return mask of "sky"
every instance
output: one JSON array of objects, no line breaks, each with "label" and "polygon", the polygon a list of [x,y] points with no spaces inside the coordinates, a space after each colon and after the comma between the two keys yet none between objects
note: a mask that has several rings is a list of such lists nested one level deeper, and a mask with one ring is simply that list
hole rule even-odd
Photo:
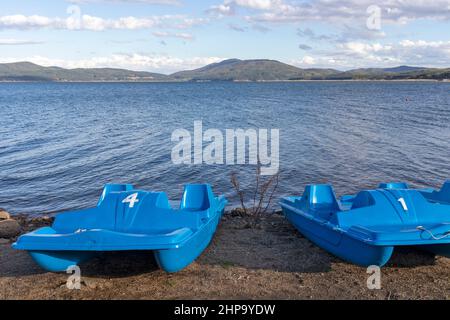
[{"label": "sky", "polygon": [[181,70],[192,69],[229,58],[248,59],[274,59],[303,68],[331,68],[341,70],[366,67],[390,67],[404,65],[435,67],[450,67],[450,0],[247,0],[65,0],[17,0],[0,2],[0,63],[28,61],[47,66],[58,66],[68,68],[89,67],[113,67],[156,72],[167,74]]}]

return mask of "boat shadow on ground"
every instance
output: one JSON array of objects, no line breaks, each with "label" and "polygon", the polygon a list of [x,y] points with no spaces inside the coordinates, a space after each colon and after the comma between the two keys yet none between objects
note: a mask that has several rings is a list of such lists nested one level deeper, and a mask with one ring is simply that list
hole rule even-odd
[{"label": "boat shadow on ground", "polygon": [[414,247],[396,247],[393,254],[391,258],[385,267],[404,268],[409,268],[423,266],[431,266],[436,264],[436,255],[432,253],[420,250]]},{"label": "boat shadow on ground", "polygon": [[82,274],[86,276],[93,276],[101,278],[122,278],[155,272],[160,270],[152,252],[150,251],[126,251],[124,252],[103,252],[91,260],[80,265],[80,269],[82,270]]},{"label": "boat shadow on ground", "polygon": [[205,254],[201,256],[198,262],[203,265],[217,265],[225,268],[238,267],[257,270],[262,269],[284,272],[323,273],[331,270],[332,263],[338,260],[317,247],[300,234],[280,215],[271,215],[263,218],[257,226],[252,226],[251,221],[244,218],[224,218],[211,244]]},{"label": "boat shadow on ground", "polygon": [[[280,215],[272,215],[262,220],[258,227],[254,228],[248,227],[248,221],[236,219],[224,219],[211,245],[203,256],[199,260],[199,264],[206,264],[219,265],[225,268],[235,266],[251,269],[269,269],[281,272],[320,273],[331,271],[333,263],[343,263],[343,261],[322,249],[304,237]],[[436,256],[430,253],[419,250],[413,247],[396,247],[391,259],[385,267],[407,268],[436,265]]]},{"label": "boat shadow on ground", "polygon": [[[296,231],[282,216],[275,215],[262,220],[256,227],[249,227],[249,221],[245,219],[230,218],[224,217],[211,243],[195,262],[201,267],[219,266],[226,269],[233,267],[240,267],[251,270],[259,270],[263,269],[281,272],[294,272],[319,273],[330,271],[332,263],[338,260],[313,244]],[[119,252],[103,253],[88,262],[81,265],[83,275],[103,278],[118,278],[151,273],[160,271],[152,252]],[[189,273],[197,268],[184,270]]]},{"label": "boat shadow on ground", "polygon": [[0,246],[1,253],[0,254],[0,278],[7,277],[17,277],[34,275],[38,275],[46,273],[46,271],[40,268],[27,253],[23,251],[14,250],[10,247],[10,243],[6,245]]},{"label": "boat shadow on ground", "polygon": [[[80,265],[81,274],[87,276],[93,276],[101,278],[120,278],[155,272],[159,270],[158,266],[151,251],[129,251],[125,252],[109,252],[100,253],[92,259]],[[0,278],[5,277],[19,277],[35,275],[42,275],[49,272],[39,267],[26,252],[13,250],[9,248],[5,248],[2,252],[3,256],[0,262]],[[64,271],[58,274],[65,274]]]}]

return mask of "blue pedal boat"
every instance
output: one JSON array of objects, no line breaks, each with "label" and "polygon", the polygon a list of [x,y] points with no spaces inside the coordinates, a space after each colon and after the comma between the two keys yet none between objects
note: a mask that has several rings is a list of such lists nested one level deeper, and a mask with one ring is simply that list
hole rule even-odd
[{"label": "blue pedal boat", "polygon": [[177,272],[192,263],[206,248],[212,239],[227,203],[224,197],[215,197],[209,185],[186,185],[179,210],[171,209],[166,193],[160,192],[150,192],[134,189],[133,185],[124,185],[110,184],[105,187],[96,208],[59,214],[51,227],[45,227],[19,237],[13,248],[28,251],[32,258],[44,269],[55,272],[64,271],[70,266],[77,265],[91,258],[100,252],[111,251],[134,251],[148,250],[153,252],[159,266],[167,272]]},{"label": "blue pedal boat", "polygon": [[282,199],[280,203],[286,218],[305,236],[322,248],[347,261],[363,266],[377,265],[382,266],[388,262],[396,246],[416,246],[421,249],[440,255],[450,256],[450,180],[438,191],[429,189],[417,190],[409,189],[405,183],[385,183],[380,185],[379,189],[362,191],[356,195],[344,196],[338,201],[332,187],[328,185],[307,185],[302,197],[287,197]]}]

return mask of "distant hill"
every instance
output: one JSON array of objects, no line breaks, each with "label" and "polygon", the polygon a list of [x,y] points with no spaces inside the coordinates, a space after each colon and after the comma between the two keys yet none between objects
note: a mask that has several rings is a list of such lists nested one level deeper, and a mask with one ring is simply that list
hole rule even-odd
[{"label": "distant hill", "polygon": [[66,69],[58,67],[44,67],[28,62],[20,62],[14,63],[0,64],[0,81],[58,81],[62,82],[67,81],[130,81],[160,81],[167,80],[168,76],[160,74],[147,72],[139,72],[120,69],[107,68],[77,69]]},{"label": "distant hill", "polygon": [[231,59],[217,63],[211,64],[201,68],[193,70],[180,72],[170,75],[174,80],[195,81],[200,81],[204,80],[215,81],[270,81],[283,80],[306,79],[323,79],[330,75],[339,71],[328,69],[303,69],[273,60],[247,60]]},{"label": "distant hill", "polygon": [[349,70],[344,72],[332,69],[303,69],[274,60],[248,60],[231,59],[211,64],[198,69],[178,72],[171,75],[166,75],[148,72],[143,72],[109,68],[77,69],[66,69],[58,67],[44,67],[28,62],[0,64],[0,81],[32,81],[55,82],[158,82],[183,81],[282,81],[305,80],[438,80],[450,79],[450,69],[436,69],[419,67],[403,66],[391,68],[370,68]]},{"label": "distant hill", "polygon": [[393,79],[405,77],[406,79],[415,72],[417,74],[427,70],[427,68],[414,67],[406,66],[398,66],[400,67],[388,68],[371,68],[355,69],[347,71],[332,75],[331,77],[335,79],[346,79],[359,80],[357,79],[365,80],[377,80],[375,79],[386,80]]},{"label": "distant hill", "polygon": [[198,69],[187,71],[181,71],[170,76],[173,80],[182,81],[278,81],[301,80],[416,80],[439,80],[450,79],[449,69],[431,69],[422,67],[402,66],[391,68],[375,68],[355,69],[347,71],[340,71],[332,69],[303,69],[273,60],[248,60],[231,59],[208,65]]},{"label": "distant hill", "polygon": [[416,71],[420,71],[428,69],[426,68],[420,67],[402,66],[398,66],[400,67],[387,68],[381,69],[385,72],[396,73],[402,73]]},{"label": "distant hill", "polygon": [[402,79],[407,78],[407,79],[430,80],[449,80],[450,78],[450,68],[442,69],[435,69],[430,68],[426,69],[421,70],[404,73],[397,74],[392,77],[392,79]]},{"label": "distant hill", "polygon": [[332,75],[329,78],[333,80],[445,80],[450,79],[450,69],[435,69],[419,67],[399,66],[401,67],[389,68],[380,68],[358,69],[351,70]]}]

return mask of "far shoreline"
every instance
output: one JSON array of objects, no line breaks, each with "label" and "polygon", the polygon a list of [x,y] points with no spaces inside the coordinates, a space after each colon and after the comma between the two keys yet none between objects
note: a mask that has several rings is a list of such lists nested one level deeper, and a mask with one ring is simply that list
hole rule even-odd
[{"label": "far shoreline", "polygon": [[303,79],[299,80],[229,80],[231,81],[223,80],[202,80],[194,81],[188,80],[184,81],[182,80],[178,81],[174,80],[168,81],[122,81],[118,80],[112,81],[41,81],[24,81],[20,80],[16,81],[4,80],[0,80],[0,84],[29,83],[40,83],[45,84],[58,83],[77,83],[110,84],[122,83],[127,84],[155,84],[159,83],[163,84],[170,83],[290,83],[313,82],[384,82],[388,83],[409,82],[423,82],[450,83],[450,79],[439,80],[437,79]]}]

